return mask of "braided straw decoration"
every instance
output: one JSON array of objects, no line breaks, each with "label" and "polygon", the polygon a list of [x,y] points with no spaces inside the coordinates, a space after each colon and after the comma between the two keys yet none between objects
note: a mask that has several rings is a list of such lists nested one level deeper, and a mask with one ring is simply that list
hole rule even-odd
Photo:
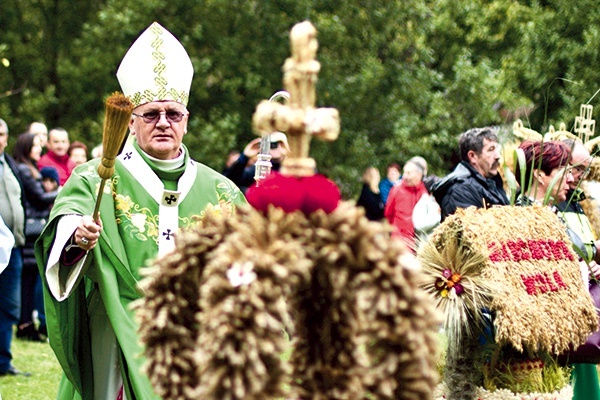
[{"label": "braided straw decoration", "polygon": [[197,317],[200,313],[198,288],[202,285],[202,273],[207,261],[206,257],[223,241],[225,236],[234,228],[224,220],[218,220],[209,214],[206,220],[202,235],[183,233],[177,242],[176,250],[150,266],[140,270],[146,277],[139,285],[146,295],[132,304],[139,326],[140,341],[145,344],[145,354],[147,361],[145,372],[150,376],[153,387],[157,394],[166,399],[194,399],[194,390],[200,383],[194,367],[197,363],[196,342],[199,332]]},{"label": "braided straw decoration", "polygon": [[[312,265],[299,243],[290,240],[288,235],[300,234],[306,227],[306,222],[294,215],[288,216],[280,210],[273,210],[270,221],[251,209],[241,212],[237,227],[211,255],[204,274],[205,280],[200,289],[202,313],[197,316],[202,329],[197,340],[198,374],[201,378],[197,399],[265,399],[286,396],[285,388],[289,387],[290,365],[280,358],[290,345],[283,329],[289,325],[288,309],[285,301],[289,296],[291,286],[308,280]],[[250,284],[233,287],[226,274],[232,265],[239,265],[249,262],[257,276]]]},{"label": "braided straw decoration", "polygon": [[600,231],[600,205],[597,198],[594,197],[590,192],[588,182],[582,182],[580,187],[584,192],[586,196],[586,199],[580,202],[585,214],[588,218],[597,238]]},{"label": "braided straw decoration", "polygon": [[[343,202],[334,213],[315,212],[307,217],[299,212],[288,214],[272,207],[266,216],[250,208],[239,209],[236,215],[224,221],[209,216],[198,230],[178,236],[177,251],[151,266],[143,285],[147,297],[136,305],[148,366],[148,375],[158,394],[167,399],[258,399],[281,398],[322,399],[361,399],[370,392],[377,399],[431,399],[437,379],[435,368],[439,319],[431,301],[418,284],[420,275],[403,245],[389,239],[389,227],[368,221],[363,210]],[[244,266],[251,279],[238,286],[233,285],[228,273],[239,266]],[[182,294],[188,300],[187,310],[180,307]],[[291,347],[291,358],[280,357]],[[168,314],[167,323],[158,324],[162,316]]]}]

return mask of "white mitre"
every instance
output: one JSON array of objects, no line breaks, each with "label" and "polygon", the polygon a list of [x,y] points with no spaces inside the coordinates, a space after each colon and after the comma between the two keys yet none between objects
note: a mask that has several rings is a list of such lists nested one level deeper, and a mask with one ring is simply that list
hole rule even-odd
[{"label": "white mitre", "polygon": [[124,95],[130,99],[135,107],[153,101],[168,100],[175,101],[187,106],[193,73],[193,67],[190,59],[186,51],[179,41],[168,31],[157,22],[153,22],[139,37],[132,45],[123,59],[117,72],[117,77]]}]

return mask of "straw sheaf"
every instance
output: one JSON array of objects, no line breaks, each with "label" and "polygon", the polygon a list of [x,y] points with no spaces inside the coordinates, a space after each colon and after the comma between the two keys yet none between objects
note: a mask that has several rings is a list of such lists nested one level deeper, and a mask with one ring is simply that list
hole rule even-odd
[{"label": "straw sheaf", "polygon": [[[417,284],[419,277],[414,260],[405,261],[406,251],[403,245],[389,240],[389,227],[368,221],[362,210],[344,202],[330,215],[318,211],[307,218],[301,213],[286,214],[273,208],[265,216],[247,207],[225,221],[209,217],[198,230],[179,236],[176,252],[158,261],[151,267],[143,286],[147,297],[138,303],[137,308],[149,365],[148,374],[158,394],[167,399],[261,399],[274,397],[324,399],[362,399],[368,390],[378,399],[430,399],[437,380],[435,366],[438,320],[433,304]],[[255,279],[235,287],[227,275],[233,265],[252,265]],[[290,345],[292,349],[289,362],[279,357]],[[182,310],[183,302],[179,295],[186,295],[188,310]],[[284,337],[284,327],[291,335],[291,343]]]},{"label": "straw sheaf", "polygon": [[183,232],[178,237],[176,251],[140,270],[144,278],[139,284],[144,293],[144,297],[133,304],[139,326],[140,341],[146,346],[144,354],[147,360],[145,369],[157,394],[166,399],[194,399],[194,390],[200,382],[194,367],[197,363],[196,341],[199,331],[197,316],[200,312],[198,288],[202,286],[202,273],[206,262],[206,256],[223,241],[225,236],[234,229],[226,220],[218,220],[209,213],[204,221],[203,235]]},{"label": "straw sheaf", "polygon": [[[272,214],[274,224],[256,212],[242,212],[240,224],[210,256],[204,272],[204,282],[200,289],[200,307],[203,311],[198,317],[199,324],[202,328],[196,342],[199,362],[197,372],[201,379],[197,398],[208,399],[255,399],[274,398],[286,396],[285,389],[289,384],[291,366],[280,357],[290,345],[283,328],[290,325],[286,302],[292,288],[309,279],[312,266],[299,242],[286,240],[290,234],[298,233],[306,224],[293,215],[288,216],[275,209]],[[251,266],[252,278],[246,283],[236,287],[228,274],[236,266],[244,265]]]},{"label": "straw sheaf", "polygon": [[[299,342],[293,357],[301,361],[306,353],[308,362],[304,370],[302,361],[293,364],[300,367],[296,375],[303,383],[299,398],[326,399],[346,399],[363,398],[366,389],[377,399],[429,399],[438,376],[434,369],[439,319],[432,302],[418,286],[421,275],[415,268],[418,264],[401,243],[389,240],[389,228],[366,220],[363,210],[344,202],[330,215],[316,213],[309,216],[315,228],[314,235],[304,235],[300,240],[314,252],[315,268],[311,289],[298,297],[310,307],[301,307],[298,328],[306,327],[306,343]],[[321,318],[314,319],[313,311],[321,312]]]},{"label": "straw sheaf", "polygon": [[592,196],[590,192],[588,183],[584,181],[580,186],[587,198],[579,203],[582,207],[597,237],[600,232],[600,204],[596,198]]},{"label": "straw sheaf", "polygon": [[[462,341],[479,333],[479,328],[483,323],[484,317],[481,310],[491,307],[491,300],[498,290],[495,286],[495,282],[483,277],[482,273],[489,259],[485,253],[474,252],[457,239],[461,236],[461,231],[451,231],[459,228],[461,213],[450,216],[446,222],[447,226],[446,231],[451,233],[444,241],[444,246],[438,247],[433,240],[427,242],[419,249],[418,256],[427,278],[422,286],[435,300],[438,308],[444,316],[444,329],[447,335],[449,348],[457,348]],[[448,282],[452,284],[451,288],[447,288]],[[460,287],[460,293],[455,290]]]},{"label": "straw sheaf", "polygon": [[[573,251],[564,226],[557,217],[549,208],[538,206],[531,207],[494,207],[490,209],[469,209],[461,212],[459,217],[462,225],[461,238],[464,246],[469,247],[475,252],[490,255],[507,242],[549,240],[562,242],[565,257],[537,259],[531,258],[517,261],[513,258],[503,259],[494,262],[490,261],[482,274],[496,283],[497,292],[492,302],[492,309],[496,311],[495,325],[497,343],[509,343],[521,352],[525,348],[535,351],[541,350],[556,354],[568,349],[571,343],[580,345],[597,326],[596,315],[593,304],[582,283],[576,256]],[[524,277],[541,275],[553,277],[556,271],[565,285],[559,286],[559,290],[550,290],[544,293],[527,294]]]},{"label": "straw sheaf", "polygon": [[522,120],[518,119],[513,123],[513,132],[512,130],[513,135],[522,140],[535,140],[540,141],[544,138],[540,133],[530,128],[526,128],[523,124]]},{"label": "straw sheaf", "polygon": [[600,181],[600,158],[598,157],[594,157],[589,167],[589,173],[587,177],[586,178],[587,181]]},{"label": "straw sheaf", "polygon": [[566,130],[566,124],[561,123],[558,130],[555,129],[553,125],[550,125],[548,132],[544,136],[544,141],[555,141],[570,140],[581,141],[581,138],[574,134]]}]

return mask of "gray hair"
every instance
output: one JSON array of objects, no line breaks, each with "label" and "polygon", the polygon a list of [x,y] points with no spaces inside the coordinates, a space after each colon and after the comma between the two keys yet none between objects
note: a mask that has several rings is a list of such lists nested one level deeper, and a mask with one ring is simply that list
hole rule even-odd
[{"label": "gray hair", "polygon": [[467,162],[469,161],[468,156],[469,151],[473,151],[478,155],[480,155],[484,146],[484,138],[494,142],[498,142],[498,127],[491,127],[474,128],[462,133],[459,139],[459,147],[461,160]]},{"label": "gray hair", "polygon": [[406,162],[408,163],[410,162],[418,167],[423,176],[427,176],[428,168],[426,160],[423,157],[419,156],[415,156],[411,158]]},{"label": "gray hair", "polygon": [[0,127],[2,127],[6,129],[6,133],[8,134],[9,133],[9,129],[7,123],[2,119],[0,119]]}]

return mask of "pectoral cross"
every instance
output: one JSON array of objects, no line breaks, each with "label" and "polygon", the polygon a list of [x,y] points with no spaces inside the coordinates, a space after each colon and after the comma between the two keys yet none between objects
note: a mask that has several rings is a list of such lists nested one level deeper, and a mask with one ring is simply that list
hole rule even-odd
[{"label": "pectoral cross", "polygon": [[170,197],[165,197],[165,199],[164,199],[167,203],[169,205],[173,204],[172,203],[177,201],[177,197],[173,196],[175,195],[170,195]]},{"label": "pectoral cross", "polygon": [[575,117],[575,123],[574,130],[578,135],[584,144],[594,135],[595,127],[595,120],[592,119],[593,106],[588,104],[582,104],[580,108],[580,115]]},{"label": "pectoral cross", "polygon": [[253,125],[257,134],[264,135],[276,131],[281,131],[287,134],[291,153],[283,162],[280,171],[283,175],[302,177],[314,175],[316,167],[315,161],[308,157],[311,137],[314,136],[323,140],[332,141],[338,137],[340,129],[339,114],[337,110],[332,108],[315,108],[317,74],[320,69],[320,63],[315,59],[318,46],[315,27],[310,22],[306,21],[293,26],[290,36],[292,56],[286,60],[283,67],[284,77],[283,81],[285,90],[291,95],[288,105],[263,100],[258,106],[253,118]]}]

